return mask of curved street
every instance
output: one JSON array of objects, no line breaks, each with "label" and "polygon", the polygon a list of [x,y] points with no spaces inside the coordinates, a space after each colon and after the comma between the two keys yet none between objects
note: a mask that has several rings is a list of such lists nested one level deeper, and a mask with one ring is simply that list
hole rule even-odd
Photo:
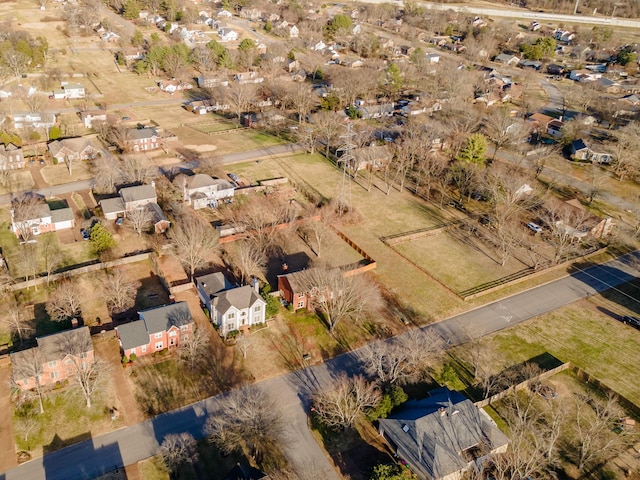
[{"label": "curved street", "polygon": [[[25,463],[0,475],[1,480],[64,480],[72,478],[93,478],[122,466],[132,464],[156,454],[163,438],[170,433],[189,432],[199,439],[204,436],[203,427],[208,415],[216,413],[219,397],[211,397],[205,400],[134,425],[71,446]],[[640,251],[636,251],[605,263],[582,270],[562,278],[486,305],[426,327],[435,329],[449,344],[455,345],[520,323],[578,300],[618,286],[636,278],[640,273],[634,266],[640,259]],[[296,468],[322,472],[322,478],[329,480],[338,478],[322,449],[318,446],[307,425],[308,393],[316,388],[328,385],[333,377],[343,371],[353,373],[359,370],[359,351],[354,351],[336,357],[326,362],[258,383],[251,387],[271,396],[286,415],[289,428],[283,443],[287,457]]]}]

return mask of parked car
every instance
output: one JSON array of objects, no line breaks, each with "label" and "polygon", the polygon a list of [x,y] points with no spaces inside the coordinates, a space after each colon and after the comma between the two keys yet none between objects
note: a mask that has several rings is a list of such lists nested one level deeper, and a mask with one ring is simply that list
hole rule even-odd
[{"label": "parked car", "polygon": [[124,218],[122,217],[118,217],[115,222],[115,223],[117,226],[121,226],[124,222]]},{"label": "parked car", "polygon": [[529,222],[526,226],[532,231],[536,234],[540,233],[543,231],[542,227],[537,224],[533,222]]},{"label": "parked car", "polygon": [[88,230],[83,228],[83,229],[80,230],[81,234],[83,240],[90,240],[90,234]]},{"label": "parked car", "polygon": [[241,180],[240,179],[237,175],[233,173],[229,173],[228,176],[230,179],[237,183]]},{"label": "parked car", "polygon": [[637,317],[629,316],[625,316],[622,318],[622,322],[633,327],[637,329],[640,329],[640,321]]}]

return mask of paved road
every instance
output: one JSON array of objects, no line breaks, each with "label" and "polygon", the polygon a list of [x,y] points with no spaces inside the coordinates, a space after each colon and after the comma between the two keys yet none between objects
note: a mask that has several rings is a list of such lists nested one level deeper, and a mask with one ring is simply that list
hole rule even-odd
[{"label": "paved road", "polygon": [[[464,5],[453,5],[446,3],[418,2],[420,5],[430,9],[443,10],[452,10],[465,13],[480,15],[490,18],[495,17],[522,19],[542,21],[567,22],[571,25],[578,23],[605,25],[615,26],[629,28],[640,28],[640,21],[635,19],[630,19],[603,17],[595,17],[582,15],[578,15],[547,13],[534,12],[526,9],[512,9],[502,6],[494,8],[479,7]],[[387,3],[389,0],[356,0],[365,3]],[[402,4],[401,0],[394,0],[394,4]]]},{"label": "paved road", "polygon": [[[23,480],[92,478],[116,467],[133,463],[155,454],[162,439],[167,433],[188,431],[198,438],[203,436],[203,426],[208,414],[216,412],[218,396],[203,401],[138,424],[63,449],[31,461],[0,475],[1,480]],[[635,278],[640,274],[633,266],[632,259],[640,260],[640,250],[606,263],[589,268],[563,278],[456,316],[430,326],[453,345],[467,342],[471,336],[482,336],[522,322],[540,314],[551,311],[575,301],[618,286]],[[324,472],[323,478],[330,480],[338,478],[307,428],[307,393],[315,387],[327,385],[332,376],[342,371],[352,372],[358,370],[358,350],[334,358],[321,365],[311,367],[259,383],[252,386],[272,396],[287,417],[289,428],[286,441],[287,455],[294,465],[308,469],[313,467]]]},{"label": "paved road", "polygon": [[542,109],[543,112],[551,115],[555,113],[558,114],[562,114],[564,106],[564,99],[563,95],[559,89],[554,85],[547,80],[543,78],[540,82],[541,87],[544,89],[549,98],[548,102]]},{"label": "paved road", "polygon": [[[263,147],[252,150],[229,154],[221,156],[222,161],[225,165],[229,165],[266,158],[270,156],[292,154],[304,151],[304,147],[299,144],[293,143],[268,147]],[[56,196],[77,191],[91,189],[93,186],[93,179],[87,179],[48,187],[41,189],[35,190],[36,193],[45,197]],[[197,161],[190,162],[181,162],[164,166],[159,169],[159,173],[163,174],[167,174],[172,171],[187,170],[191,170],[197,167]],[[6,205],[10,204],[12,198],[26,192],[17,192],[12,195],[8,194],[4,195],[0,195],[0,205]]]}]

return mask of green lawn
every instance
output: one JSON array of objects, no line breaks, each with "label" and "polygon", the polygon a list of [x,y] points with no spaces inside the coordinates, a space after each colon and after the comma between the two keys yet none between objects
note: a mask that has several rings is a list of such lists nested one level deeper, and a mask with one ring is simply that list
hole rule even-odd
[{"label": "green lawn", "polygon": [[[484,338],[482,342],[495,352],[495,373],[506,367],[520,363],[547,352],[564,362],[570,362],[596,377],[608,386],[635,403],[640,405],[640,387],[637,374],[637,360],[640,356],[640,332],[599,311],[593,304],[603,303],[601,296],[593,299],[578,302]],[[454,350],[455,354],[468,359],[469,353],[467,345]]]}]

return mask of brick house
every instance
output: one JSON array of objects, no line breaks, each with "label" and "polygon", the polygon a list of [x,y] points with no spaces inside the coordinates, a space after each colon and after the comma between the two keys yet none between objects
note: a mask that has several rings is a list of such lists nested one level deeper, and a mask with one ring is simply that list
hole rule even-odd
[{"label": "brick house", "polygon": [[[36,338],[37,346],[27,350],[11,353],[11,359],[14,383],[24,390],[28,390],[37,387],[37,381],[41,387],[64,381],[73,375],[75,369],[84,368],[94,362],[94,351],[88,326],[78,328]],[[29,366],[33,361],[41,362],[41,367]],[[38,378],[24,372],[31,372],[40,371]]]},{"label": "brick house", "polygon": [[291,273],[282,275],[278,275],[278,289],[282,298],[289,304],[293,305],[294,310],[303,309],[308,309],[311,299],[310,294],[303,286],[301,281],[304,271]]},{"label": "brick house", "polygon": [[51,141],[48,145],[48,150],[52,157],[59,163],[64,163],[67,159],[76,160],[89,160],[95,158],[99,151],[92,143],[90,139],[79,137]]},{"label": "brick house", "polygon": [[250,327],[265,322],[266,302],[260,295],[257,288],[258,282],[254,286],[248,285],[234,287],[226,278],[221,271],[207,275],[201,276],[195,279],[198,295],[202,303],[209,313],[211,320],[218,328],[221,335],[225,336],[232,331]]},{"label": "brick house", "polygon": [[115,328],[120,344],[123,355],[129,357],[133,354],[140,356],[179,346],[180,342],[187,342],[193,334],[195,327],[193,318],[186,302],[175,303],[149,309],[139,312],[139,320],[121,325]]},{"label": "brick house", "polygon": [[155,128],[151,127],[145,127],[143,128],[132,128],[127,130],[127,139],[125,143],[126,149],[127,150],[136,152],[154,150],[161,148],[161,138]]}]

